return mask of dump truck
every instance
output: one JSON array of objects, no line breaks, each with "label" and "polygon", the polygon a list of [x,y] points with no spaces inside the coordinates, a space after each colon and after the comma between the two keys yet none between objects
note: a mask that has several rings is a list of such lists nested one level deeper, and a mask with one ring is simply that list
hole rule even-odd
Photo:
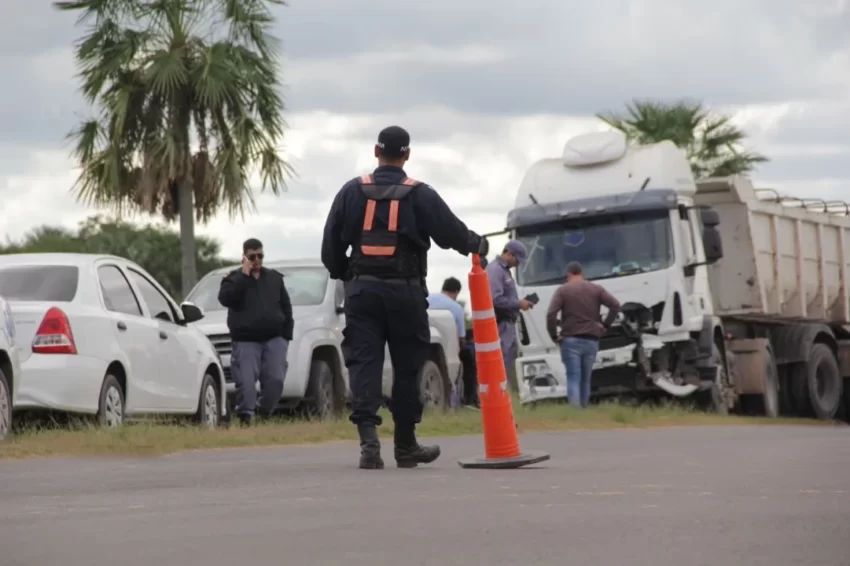
[{"label": "dump truck", "polygon": [[515,206],[508,214],[506,234],[525,243],[530,256],[514,273],[520,295],[537,293],[541,302],[519,318],[520,353],[515,366],[521,401],[525,403],[566,396],[566,378],[559,347],[547,330],[546,309],[556,288],[563,283],[568,262],[580,261],[586,278],[604,286],[624,307],[618,320],[601,339],[593,373],[592,396],[654,393],[692,399],[719,414],[737,410],[774,417],[785,413],[833,419],[850,384],[850,307],[848,295],[848,268],[850,264],[850,205],[821,199],[784,197],[770,189],[757,189],[746,176],[694,180],[686,154],[669,141],[647,145],[631,145],[619,131],[583,134],[567,141],[561,157],[542,159],[531,166],[518,189]]}]

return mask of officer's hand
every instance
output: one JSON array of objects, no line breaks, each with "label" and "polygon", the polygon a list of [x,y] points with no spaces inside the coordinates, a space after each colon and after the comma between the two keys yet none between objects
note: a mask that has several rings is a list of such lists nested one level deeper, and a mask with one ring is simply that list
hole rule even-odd
[{"label": "officer's hand", "polygon": [[479,243],[478,251],[477,252],[480,256],[485,257],[489,254],[489,242],[485,237],[481,237]]},{"label": "officer's hand", "polygon": [[533,303],[524,299],[520,299],[520,309],[524,311],[533,308]]}]

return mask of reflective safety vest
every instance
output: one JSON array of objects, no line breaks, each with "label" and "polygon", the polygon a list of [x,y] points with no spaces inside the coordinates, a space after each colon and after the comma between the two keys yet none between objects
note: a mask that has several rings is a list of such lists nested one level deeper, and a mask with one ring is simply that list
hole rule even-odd
[{"label": "reflective safety vest", "polygon": [[[399,210],[401,203],[420,182],[407,177],[397,184],[375,184],[372,175],[365,175],[360,178],[361,189],[368,200],[365,211],[359,245],[354,248],[352,256],[354,274],[390,278],[411,278],[423,276],[418,250],[414,249],[406,238],[399,239],[398,231]],[[378,203],[388,201],[388,218],[386,226],[376,226],[375,215]]]}]

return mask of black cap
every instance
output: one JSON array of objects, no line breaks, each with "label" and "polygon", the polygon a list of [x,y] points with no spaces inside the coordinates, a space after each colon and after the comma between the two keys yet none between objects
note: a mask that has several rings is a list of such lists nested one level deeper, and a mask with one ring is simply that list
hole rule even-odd
[{"label": "black cap", "polygon": [[377,144],[382,155],[391,158],[401,157],[409,150],[410,142],[410,135],[406,130],[398,126],[391,126],[382,130],[379,134]]}]

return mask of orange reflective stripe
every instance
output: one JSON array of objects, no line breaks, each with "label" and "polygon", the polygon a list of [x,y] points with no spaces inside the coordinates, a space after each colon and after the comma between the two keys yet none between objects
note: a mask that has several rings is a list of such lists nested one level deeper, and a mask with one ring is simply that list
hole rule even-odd
[{"label": "orange reflective stripe", "polygon": [[372,200],[368,200],[365,214],[364,218],[363,229],[365,231],[369,231],[371,230],[374,218],[376,206],[376,201]]},{"label": "orange reflective stripe", "polygon": [[360,180],[361,184],[365,185],[369,185],[373,184],[372,177],[371,173],[360,177]]},{"label": "orange reflective stripe", "polygon": [[390,203],[389,217],[388,224],[388,231],[393,232],[397,231],[398,215],[399,205],[399,201],[393,199]]},{"label": "orange reflective stripe", "polygon": [[395,250],[395,246],[367,246],[363,245],[365,246],[361,246],[361,250],[364,255],[377,256],[390,256],[394,254]]},{"label": "orange reflective stripe", "polygon": [[414,186],[419,184],[420,182],[417,180],[407,177],[402,182],[403,185],[410,186]]}]

